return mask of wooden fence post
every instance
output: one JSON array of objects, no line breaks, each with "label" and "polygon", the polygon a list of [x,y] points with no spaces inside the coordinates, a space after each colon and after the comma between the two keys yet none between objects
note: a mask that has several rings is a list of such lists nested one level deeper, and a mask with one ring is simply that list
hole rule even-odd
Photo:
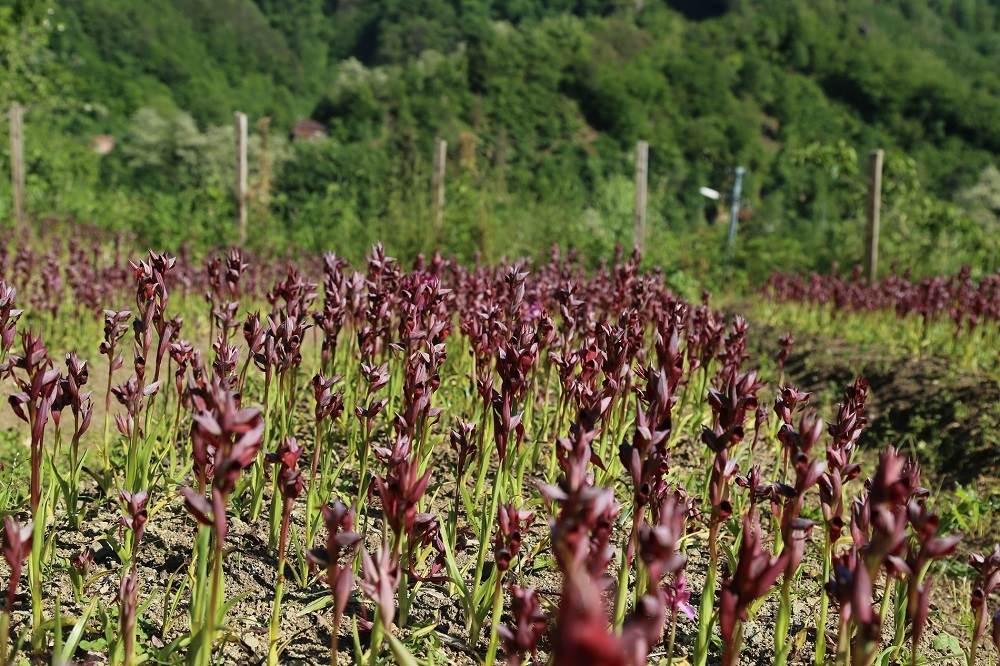
[{"label": "wooden fence post", "polygon": [[23,228],[25,220],[24,204],[25,196],[25,186],[23,132],[23,108],[16,102],[11,105],[9,113],[10,129],[10,154],[12,187],[14,214],[16,224],[18,228]]},{"label": "wooden fence post", "polygon": [[237,218],[239,233],[240,244],[246,243],[247,233],[248,169],[247,162],[247,115],[241,112],[235,112],[236,167],[235,193],[237,208]]},{"label": "wooden fence post", "polygon": [[436,229],[442,228],[443,222],[445,199],[445,173],[447,154],[447,142],[443,139],[437,138],[435,142],[433,161],[432,190],[433,218]]},{"label": "wooden fence post", "polygon": [[880,227],[881,184],[884,152],[881,148],[871,152],[869,160],[869,173],[867,209],[867,222],[865,248],[865,261],[866,273],[870,284],[874,283],[877,278],[878,250]]},{"label": "wooden fence post", "polygon": [[638,141],[636,145],[635,162],[635,200],[634,223],[634,236],[633,241],[634,247],[641,252],[644,247],[644,240],[646,220],[648,177],[648,141]]}]

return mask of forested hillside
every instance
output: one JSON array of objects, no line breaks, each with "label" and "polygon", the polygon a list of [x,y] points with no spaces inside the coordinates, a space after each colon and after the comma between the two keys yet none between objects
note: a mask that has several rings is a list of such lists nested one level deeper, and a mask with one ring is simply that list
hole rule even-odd
[{"label": "forested hillside", "polygon": [[[232,112],[242,109],[251,117],[255,224],[260,244],[335,247],[355,256],[379,236],[404,256],[429,248],[429,162],[434,136],[449,140],[448,209],[440,240],[460,256],[536,253],[553,241],[573,246],[591,257],[606,256],[616,242],[631,242],[632,147],[639,138],[651,143],[649,256],[683,278],[724,270],[847,266],[859,260],[864,158],[875,147],[886,148],[885,262],[938,272],[968,261],[980,269],[997,267],[1000,198],[1000,4],[994,0],[788,0],[707,2],[647,0],[67,0],[48,2],[0,0],[0,103],[18,99],[28,107],[30,205],[36,214],[69,214],[115,228],[131,227],[149,242],[218,245],[231,236]],[[697,190],[702,184],[728,191],[736,164],[748,167],[746,210],[736,255],[723,263],[721,227]],[[290,129],[302,118],[313,118],[328,128],[326,141],[291,142]],[[115,150],[101,157],[89,148],[93,135],[113,135]],[[257,123],[269,116],[266,140]]]}]

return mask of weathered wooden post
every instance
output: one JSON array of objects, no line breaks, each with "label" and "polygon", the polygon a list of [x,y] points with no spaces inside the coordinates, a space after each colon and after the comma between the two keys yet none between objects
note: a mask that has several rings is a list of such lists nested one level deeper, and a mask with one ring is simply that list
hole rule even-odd
[{"label": "weathered wooden post", "polygon": [[881,184],[884,152],[881,148],[871,152],[869,159],[869,173],[867,211],[867,222],[865,248],[865,261],[866,273],[870,284],[874,283],[877,278],[878,250],[880,227]]},{"label": "weathered wooden post", "polygon": [[246,243],[247,233],[247,207],[248,193],[247,138],[248,134],[247,125],[247,115],[241,112],[235,112],[236,165],[235,193],[237,208],[237,217],[239,232],[239,239],[241,244]]},{"label": "weathered wooden post", "polygon": [[443,139],[437,138],[435,142],[433,161],[432,188],[433,217],[435,228],[440,229],[443,224],[445,197],[445,174],[447,154],[447,142]]},{"label": "weathered wooden post", "polygon": [[634,224],[634,236],[633,241],[634,247],[641,252],[644,247],[644,240],[646,220],[648,176],[648,141],[638,141],[636,145],[635,162],[635,201]]},{"label": "weathered wooden post", "polygon": [[25,220],[24,204],[25,198],[24,148],[23,143],[23,108],[16,102],[11,105],[9,112],[10,130],[10,154],[13,204],[15,221],[18,228],[23,228]]}]

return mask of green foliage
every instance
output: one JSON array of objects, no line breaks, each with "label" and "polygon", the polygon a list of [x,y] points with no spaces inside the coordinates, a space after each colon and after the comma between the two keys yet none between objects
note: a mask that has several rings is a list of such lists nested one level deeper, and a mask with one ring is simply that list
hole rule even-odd
[{"label": "green foliage", "polygon": [[[252,131],[255,243],[277,247],[333,248],[356,259],[376,237],[401,257],[431,250],[436,241],[460,256],[544,253],[551,242],[574,247],[594,260],[616,243],[631,243],[632,149],[638,138],[651,142],[648,257],[685,281],[755,280],[776,267],[826,270],[861,260],[866,156],[873,147],[886,148],[883,264],[946,272],[967,261],[981,271],[998,267],[997,177],[993,157],[1000,149],[1000,10],[989,0],[925,3],[906,0],[680,2],[659,0],[439,0],[359,2],[248,0],[65,0],[44,7],[18,0],[0,0],[0,103],[21,99],[28,109],[29,207],[36,215],[64,213],[135,231],[149,243],[221,244],[232,238],[232,111],[271,117],[267,173],[260,173],[259,137]],[[697,192],[702,185],[728,192],[735,164],[749,168],[736,252],[723,251],[725,200],[716,211]],[[446,226],[430,234],[430,150],[437,135],[450,142]],[[330,138],[289,146],[285,140],[298,118],[321,121]],[[116,137],[116,150],[101,159],[87,149],[90,136],[106,132]],[[0,183],[0,215],[7,215],[7,183]]]}]

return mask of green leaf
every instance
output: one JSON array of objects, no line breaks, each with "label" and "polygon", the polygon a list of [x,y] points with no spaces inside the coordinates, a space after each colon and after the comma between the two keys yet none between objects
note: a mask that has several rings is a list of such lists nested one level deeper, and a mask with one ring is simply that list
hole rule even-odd
[{"label": "green leaf", "polygon": [[50,469],[55,477],[61,492],[64,498],[68,498],[70,492],[69,483],[60,473],[54,461],[49,457]]},{"label": "green leaf", "polygon": [[89,450],[84,450],[81,455],[77,465],[75,472],[75,478],[78,479],[86,461],[87,457],[89,453]]},{"label": "green leaf", "polygon": [[936,650],[951,656],[955,656],[960,657],[964,656],[964,652],[961,641],[954,636],[946,633],[942,633],[935,637],[932,643],[932,647]]},{"label": "green leaf", "polygon": [[56,654],[60,653],[62,649],[63,631],[63,627],[61,611],[61,605],[57,596],[54,601],[54,636],[53,653]]},{"label": "green leaf", "polygon": [[68,638],[63,646],[60,656],[60,663],[72,663],[72,658],[81,642],[82,637],[88,621],[95,610],[100,600],[99,597],[94,597],[89,605],[81,616],[76,622],[74,627]]},{"label": "green leaf", "polygon": [[881,666],[888,666],[892,661],[892,657],[897,651],[897,646],[889,646],[877,654],[875,661],[875,663]]},{"label": "green leaf", "polygon": [[236,595],[227,601],[223,606],[220,614],[220,618],[224,618],[235,605],[250,595],[251,591],[248,589]]},{"label": "green leaf", "polygon": [[409,637],[413,639],[417,639],[421,638],[426,635],[433,633],[438,626],[437,622],[432,622],[427,625],[416,629],[409,633]]},{"label": "green leaf", "polygon": [[329,594],[323,594],[323,595],[314,600],[310,603],[299,610],[293,617],[300,617],[308,615],[323,609],[330,605],[331,601],[331,598]]},{"label": "green leaf", "polygon": [[471,494],[463,482],[459,487],[462,502],[466,511],[466,515],[471,516],[476,513],[474,503],[472,499]]},{"label": "green leaf", "polygon": [[361,643],[357,620],[356,616],[352,618],[352,642],[354,651],[355,661],[358,664],[363,663],[363,658],[364,652]]},{"label": "green leaf", "polygon": [[397,639],[391,633],[387,633],[386,637],[396,662],[400,666],[418,666],[418,662],[409,650]]},{"label": "green leaf", "polygon": [[449,543],[447,539],[443,539],[445,551],[446,565],[449,577],[459,590],[462,596],[464,607],[468,613],[473,607],[473,603],[471,595],[465,583],[459,568],[455,560]]},{"label": "green leaf", "polygon": [[498,571],[495,566],[487,579],[482,582],[475,592],[474,602],[476,605],[476,614],[478,618],[483,619],[489,611],[492,604],[493,594],[495,587]]},{"label": "green leaf", "polygon": [[84,649],[91,652],[105,652],[109,643],[105,637],[100,637],[92,640],[81,640],[79,645]]}]

